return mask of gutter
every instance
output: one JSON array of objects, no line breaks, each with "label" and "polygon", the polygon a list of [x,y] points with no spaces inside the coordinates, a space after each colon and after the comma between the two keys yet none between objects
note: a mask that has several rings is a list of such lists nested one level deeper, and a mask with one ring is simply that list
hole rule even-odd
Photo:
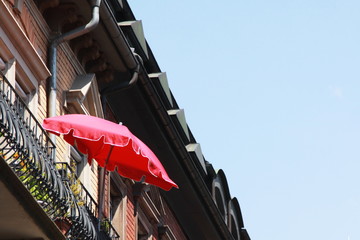
[{"label": "gutter", "polygon": [[[57,63],[56,59],[57,55],[57,46],[66,41],[68,41],[83,35],[93,30],[99,22],[100,14],[105,27],[114,41],[115,45],[121,54],[119,54],[122,59],[128,68],[129,69],[133,69],[134,72],[132,77],[128,84],[118,84],[104,89],[99,93],[106,95],[106,97],[124,88],[130,87],[135,84],[138,78],[140,67],[139,61],[142,63],[141,58],[133,53],[124,35],[111,12],[109,5],[105,0],[100,8],[101,0],[95,0],[95,4],[93,5],[92,18],[87,24],[61,35],[51,41],[49,49],[48,64],[51,75],[48,79],[48,92],[49,96],[48,101],[48,117],[56,116],[56,102],[57,80]],[[110,88],[115,88],[110,93]]]},{"label": "gutter", "polygon": [[[99,10],[101,2],[101,0],[94,0],[92,7],[92,17],[90,21],[86,24],[54,38],[51,42],[49,47],[48,60],[48,64],[51,75],[48,79],[48,117],[52,117],[56,116],[56,106],[57,84],[57,47],[62,43],[73,39],[88,33],[94,29],[98,25],[100,18]],[[56,147],[56,137],[54,134],[50,134],[50,138]],[[100,226],[100,220],[99,223]]]},{"label": "gutter", "polygon": [[140,68],[143,62],[140,56],[132,51],[130,46],[127,41],[125,36],[121,30],[112,12],[110,7],[105,0],[100,9],[100,13],[102,17],[102,21],[110,36],[119,52],[119,56],[125,64],[128,69],[133,70],[132,76],[129,82],[121,82],[113,84],[104,88],[100,90],[101,99],[103,112],[106,114],[106,105],[107,97],[118,92],[129,88],[135,85],[139,77]]},{"label": "gutter", "polygon": [[[100,91],[104,114],[106,111],[106,101],[107,97],[120,91],[126,89],[135,85],[138,79],[140,70],[140,63],[142,63],[140,56],[135,56],[126,40],[124,35],[116,23],[116,20],[112,14],[110,9],[106,1],[104,1],[100,9],[101,0],[96,0],[94,5],[92,7],[92,19],[87,24],[63,34],[53,39],[50,44],[49,50],[48,63],[51,74],[48,80],[48,117],[56,116],[56,103],[57,81],[57,46],[64,42],[68,41],[83,35],[93,30],[98,25],[100,17],[100,13],[101,11],[102,20],[111,37],[113,40],[116,47],[120,53],[120,57],[128,68],[133,70],[133,75],[128,83],[123,83],[123,82],[112,85],[105,88]],[[100,192],[103,193],[104,189],[103,184],[105,176],[105,172],[103,169],[100,173],[100,188]],[[100,221],[101,220],[103,204],[103,199],[100,198],[99,210],[98,212]],[[51,134],[50,138],[56,145],[56,135]]]},{"label": "gutter", "polygon": [[132,76],[129,82],[121,82],[113,84],[104,88],[100,91],[102,106],[102,108],[104,112],[105,115],[106,113],[106,105],[107,97],[114,94],[126,89],[133,87],[137,82],[139,77],[140,67],[143,63],[142,59],[141,58],[138,54],[134,53],[131,54],[136,57],[139,60],[135,62],[137,64],[135,68]]},{"label": "gutter", "polygon": [[126,38],[120,28],[113,14],[112,13],[111,9],[106,0],[104,2],[100,8],[100,12],[102,21],[104,23],[104,27],[107,29],[109,34],[113,40],[114,43],[116,47],[119,51],[119,54],[121,58],[129,70],[130,69],[136,69],[138,64],[138,62],[132,51],[130,46],[126,40]]}]

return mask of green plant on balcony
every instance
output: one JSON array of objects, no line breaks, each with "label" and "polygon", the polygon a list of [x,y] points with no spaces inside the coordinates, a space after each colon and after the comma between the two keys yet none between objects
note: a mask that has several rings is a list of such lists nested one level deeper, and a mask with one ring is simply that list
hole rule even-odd
[{"label": "green plant on balcony", "polygon": [[110,232],[111,224],[109,219],[107,218],[105,218],[101,220],[101,224],[100,225],[101,230],[107,233],[109,233]]},{"label": "green plant on balcony", "polygon": [[77,205],[79,206],[83,206],[84,205],[84,201],[81,198],[81,183],[76,174],[75,175],[76,165],[75,161],[70,161],[70,171],[67,175],[70,184],[70,188],[74,195],[77,201]]},{"label": "green plant on balcony", "polygon": [[23,161],[20,157],[16,156],[19,161],[19,166],[21,166],[20,170],[21,174],[19,178],[28,188],[28,189],[32,195],[40,204],[47,201],[51,201],[51,199],[49,193],[50,190],[43,186],[47,185],[39,178],[39,177],[35,175],[27,165],[25,161]]},{"label": "green plant on balcony", "polygon": [[5,155],[3,151],[0,151],[0,155],[5,161],[14,166],[14,169],[17,174],[22,182],[27,188],[33,197],[42,205],[44,205],[43,203],[51,200],[49,193],[49,189],[43,186],[47,185],[41,180],[42,178],[36,175],[35,171],[29,167],[27,160],[17,152],[9,152]]}]

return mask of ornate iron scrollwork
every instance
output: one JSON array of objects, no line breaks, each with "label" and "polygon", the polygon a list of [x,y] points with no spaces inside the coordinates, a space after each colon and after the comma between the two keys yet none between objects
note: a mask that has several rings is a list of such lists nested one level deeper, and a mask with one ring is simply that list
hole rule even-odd
[{"label": "ornate iron scrollwork", "polygon": [[67,238],[72,239],[98,239],[97,232],[85,207],[79,204],[68,184],[63,182],[54,160],[55,156],[55,146],[34,116],[20,97],[16,94],[15,90],[0,71],[0,155],[10,166],[44,210],[53,221],[57,219],[66,217],[71,223],[71,227],[67,233]]}]

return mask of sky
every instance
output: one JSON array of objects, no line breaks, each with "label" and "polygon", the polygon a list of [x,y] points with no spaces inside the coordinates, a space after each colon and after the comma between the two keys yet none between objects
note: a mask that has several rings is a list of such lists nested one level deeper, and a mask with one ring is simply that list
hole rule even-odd
[{"label": "sky", "polygon": [[236,197],[240,204],[245,226],[252,240],[316,240],[360,240],[360,37],[360,0],[228,0],[220,1],[128,0],[137,19],[143,21],[145,36],[162,71],[167,73],[170,88],[179,106],[184,109],[188,125],[202,149],[205,159],[211,163],[215,169],[224,169],[232,197]]}]

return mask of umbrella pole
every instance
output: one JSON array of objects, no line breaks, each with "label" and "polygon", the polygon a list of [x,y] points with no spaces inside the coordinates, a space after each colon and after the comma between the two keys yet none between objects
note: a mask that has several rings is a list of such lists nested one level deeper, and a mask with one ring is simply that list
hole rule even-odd
[{"label": "umbrella pole", "polygon": [[110,157],[111,153],[113,149],[113,145],[111,145],[110,148],[106,161],[104,166],[101,170],[100,175],[100,184],[99,182],[100,192],[99,199],[98,216],[99,220],[98,225],[98,229],[100,232],[101,225],[103,208],[105,197],[105,180],[106,176],[105,171],[106,173],[106,167]]}]

